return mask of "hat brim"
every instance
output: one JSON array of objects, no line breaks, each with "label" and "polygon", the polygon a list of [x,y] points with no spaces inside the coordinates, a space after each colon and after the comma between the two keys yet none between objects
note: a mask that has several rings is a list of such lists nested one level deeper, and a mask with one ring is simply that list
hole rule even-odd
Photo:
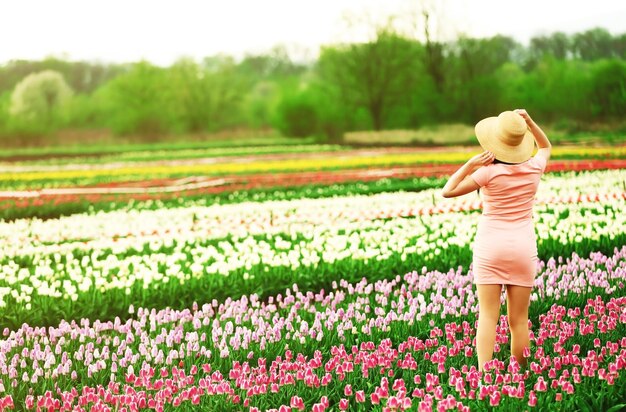
[{"label": "hat brim", "polygon": [[477,139],[484,150],[492,152],[498,160],[510,163],[519,163],[528,160],[532,155],[534,149],[535,141],[534,137],[531,131],[527,130],[520,144],[515,146],[509,145],[499,139],[497,133],[498,117],[488,117],[477,123],[475,127],[475,132]]}]

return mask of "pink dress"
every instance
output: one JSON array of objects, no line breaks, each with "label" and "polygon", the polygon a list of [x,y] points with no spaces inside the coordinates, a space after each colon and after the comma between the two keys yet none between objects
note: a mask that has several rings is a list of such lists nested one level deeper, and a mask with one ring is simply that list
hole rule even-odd
[{"label": "pink dress", "polygon": [[533,216],[533,207],[540,178],[546,167],[546,161],[543,157],[536,155],[525,162],[513,165],[494,163],[478,168],[471,176],[481,188],[480,192],[483,204],[483,211],[480,217],[473,245],[473,253],[472,270],[475,284],[506,284],[532,287],[536,275],[538,258]]}]

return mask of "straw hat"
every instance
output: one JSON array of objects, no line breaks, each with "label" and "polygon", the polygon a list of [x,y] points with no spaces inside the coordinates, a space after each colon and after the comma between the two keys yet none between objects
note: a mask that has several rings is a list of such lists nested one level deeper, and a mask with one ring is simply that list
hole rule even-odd
[{"label": "straw hat", "polygon": [[506,111],[501,113],[496,117],[489,117],[482,120],[476,124],[475,129],[476,136],[480,144],[484,150],[494,153],[496,159],[510,163],[520,163],[529,159],[533,153],[535,141],[532,133],[528,128],[526,122],[522,116],[512,111]]}]

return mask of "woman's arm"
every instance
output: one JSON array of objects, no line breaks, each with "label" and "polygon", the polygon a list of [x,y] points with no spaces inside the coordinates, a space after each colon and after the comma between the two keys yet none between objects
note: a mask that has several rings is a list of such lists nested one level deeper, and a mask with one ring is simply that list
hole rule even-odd
[{"label": "woman's arm", "polygon": [[476,190],[480,187],[469,175],[474,172],[477,168],[490,163],[494,160],[495,156],[490,152],[486,151],[473,157],[469,160],[452,175],[442,190],[442,196],[445,198],[457,197],[471,192]]},{"label": "woman's arm", "polygon": [[543,130],[539,127],[524,109],[516,109],[515,112],[519,114],[523,117],[535,139],[540,154],[544,157],[546,161],[549,159],[551,152],[551,144],[547,136]]}]

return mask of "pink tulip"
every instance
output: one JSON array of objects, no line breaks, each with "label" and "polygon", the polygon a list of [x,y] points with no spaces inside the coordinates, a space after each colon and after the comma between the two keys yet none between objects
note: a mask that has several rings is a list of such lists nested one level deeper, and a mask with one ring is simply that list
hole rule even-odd
[{"label": "pink tulip", "polygon": [[405,388],[404,380],[400,379],[396,379],[394,382],[392,389],[392,390],[397,392],[399,390],[403,388]]},{"label": "pink tulip", "polygon": [[299,410],[304,410],[305,408],[304,404],[303,399],[295,395],[291,397],[290,406]]},{"label": "pink tulip", "polygon": [[490,401],[490,405],[493,406],[498,406],[500,402],[501,398],[501,395],[499,391],[495,391],[489,395]]},{"label": "pink tulip", "polygon": [[330,403],[329,402],[328,397],[325,395],[323,395],[320,400],[320,403],[324,405],[325,408],[328,408]]},{"label": "pink tulip", "polygon": [[312,412],[323,412],[327,409],[326,408],[323,404],[319,403],[315,403],[312,408]]},{"label": "pink tulip", "polygon": [[535,391],[544,392],[547,390],[547,384],[544,379],[540,376],[535,384],[534,389]]}]

